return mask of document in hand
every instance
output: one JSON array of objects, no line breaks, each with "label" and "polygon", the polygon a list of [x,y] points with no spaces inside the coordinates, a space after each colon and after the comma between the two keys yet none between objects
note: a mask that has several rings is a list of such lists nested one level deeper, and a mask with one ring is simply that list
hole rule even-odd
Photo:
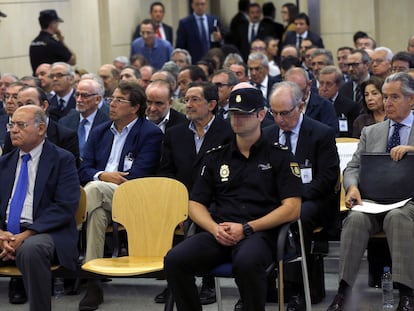
[{"label": "document in hand", "polygon": [[362,201],[364,205],[357,205],[353,206],[352,210],[354,211],[358,211],[366,213],[375,214],[386,212],[390,210],[404,206],[407,202],[411,200],[413,198],[410,198],[396,203],[390,204],[380,204],[370,201]]}]

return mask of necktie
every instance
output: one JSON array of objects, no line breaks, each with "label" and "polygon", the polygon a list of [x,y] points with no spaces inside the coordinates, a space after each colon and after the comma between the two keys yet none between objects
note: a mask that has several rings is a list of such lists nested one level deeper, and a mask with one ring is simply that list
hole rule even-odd
[{"label": "necktie", "polygon": [[65,106],[65,100],[62,98],[59,99],[58,107],[60,111],[64,110]]},{"label": "necktie", "polygon": [[362,94],[360,86],[358,85],[355,90],[355,102],[359,105],[361,106],[362,100]]},{"label": "necktie", "polygon": [[28,183],[28,169],[27,162],[31,158],[30,154],[26,154],[22,156],[22,161],[18,178],[14,193],[10,203],[9,212],[8,222],[7,227],[9,232],[16,234],[20,232],[20,220],[23,207],[27,191]]},{"label": "necktie", "polygon": [[256,36],[255,24],[251,24],[251,28],[250,39],[250,43],[255,40]]},{"label": "necktie", "polygon": [[200,33],[203,47],[203,50],[206,51],[210,48],[209,47],[207,36],[204,25],[204,17],[200,17],[199,20]]},{"label": "necktie", "polygon": [[162,37],[160,29],[160,25],[158,23],[156,33],[158,38],[162,39]]},{"label": "necktie", "polygon": [[390,152],[391,149],[396,146],[400,145],[400,139],[399,130],[405,125],[398,123],[396,123],[392,126],[394,127],[394,131],[389,140],[387,145],[386,152]]},{"label": "necktie", "polygon": [[224,115],[225,111],[226,110],[222,107],[220,107],[218,111],[218,115],[221,119],[225,119]]},{"label": "necktie", "polygon": [[79,147],[80,155],[82,158],[83,154],[83,151],[86,140],[86,133],[85,126],[88,122],[88,121],[85,117],[80,123],[78,129],[78,133]]},{"label": "necktie", "polygon": [[297,48],[300,49],[301,48],[302,38],[299,34],[297,37]]},{"label": "necktie", "polygon": [[291,140],[291,136],[292,132],[290,131],[284,131],[285,138],[285,142],[286,148],[287,146],[289,150],[292,151]]}]

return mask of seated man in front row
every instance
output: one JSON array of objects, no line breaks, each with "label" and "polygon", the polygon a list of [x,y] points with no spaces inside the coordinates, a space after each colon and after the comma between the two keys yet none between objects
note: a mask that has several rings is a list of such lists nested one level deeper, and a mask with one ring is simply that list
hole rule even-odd
[{"label": "seated man in front row", "polygon": [[66,150],[62,149],[45,139],[47,127],[47,117],[40,107],[33,105],[19,107],[14,113],[8,126],[12,143],[17,149],[0,158],[0,219],[0,261],[15,260],[16,265],[22,273],[24,284],[32,311],[44,311],[51,310],[51,265],[56,255],[60,265],[75,271],[78,254],[77,247],[77,230],[74,216],[79,203],[79,181],[74,156]]},{"label": "seated man in front row", "polygon": [[[367,247],[370,236],[384,229],[389,244],[392,261],[394,283],[398,284],[400,300],[397,311],[407,311],[414,310],[414,268],[412,256],[414,227],[414,203],[413,199],[400,208],[391,210],[385,214],[369,214],[355,211],[351,211],[344,221],[343,226],[340,249],[339,286],[338,293],[327,311],[338,311],[345,310],[346,303],[349,299],[350,292],[357,276],[361,260]],[[344,188],[346,192],[346,206],[351,209],[355,203],[362,204],[359,187],[360,157],[363,152],[390,152],[390,157],[394,160],[399,162],[406,153],[414,151],[414,132],[413,125],[414,119],[411,108],[414,103],[414,80],[406,73],[396,73],[386,79],[382,88],[385,110],[388,120],[376,124],[363,129],[358,147],[351,160],[344,171]]]},{"label": "seated man in front row", "polygon": [[277,143],[273,144],[261,136],[260,125],[265,116],[263,96],[259,90],[252,88],[236,89],[231,93],[229,101],[230,120],[235,136],[230,144],[217,147],[206,153],[200,175],[196,180],[191,192],[189,206],[189,216],[201,228],[200,232],[178,244],[165,257],[165,270],[168,283],[171,289],[179,311],[193,311],[202,310],[194,278],[195,275],[206,273],[219,264],[231,261],[233,265],[233,272],[244,306],[244,310],[265,310],[267,281],[266,276],[266,269],[274,259],[278,226],[297,219],[300,213],[301,195],[301,182],[299,168],[292,155],[287,149]]}]

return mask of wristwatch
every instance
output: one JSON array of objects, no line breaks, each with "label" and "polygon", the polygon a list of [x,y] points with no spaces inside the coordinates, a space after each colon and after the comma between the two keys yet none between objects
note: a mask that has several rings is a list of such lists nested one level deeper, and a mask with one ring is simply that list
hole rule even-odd
[{"label": "wristwatch", "polygon": [[253,235],[253,230],[251,226],[247,223],[243,224],[243,233],[245,237],[250,236],[252,233]]}]

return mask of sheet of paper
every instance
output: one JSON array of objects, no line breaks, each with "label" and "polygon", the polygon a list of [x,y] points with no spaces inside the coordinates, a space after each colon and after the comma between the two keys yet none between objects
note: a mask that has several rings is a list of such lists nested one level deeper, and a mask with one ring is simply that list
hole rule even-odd
[{"label": "sheet of paper", "polygon": [[411,200],[413,198],[410,198],[405,200],[391,204],[380,204],[373,202],[369,201],[369,202],[363,200],[363,205],[355,205],[352,209],[352,210],[373,214],[377,214],[389,211],[390,210],[404,206],[407,202]]}]

